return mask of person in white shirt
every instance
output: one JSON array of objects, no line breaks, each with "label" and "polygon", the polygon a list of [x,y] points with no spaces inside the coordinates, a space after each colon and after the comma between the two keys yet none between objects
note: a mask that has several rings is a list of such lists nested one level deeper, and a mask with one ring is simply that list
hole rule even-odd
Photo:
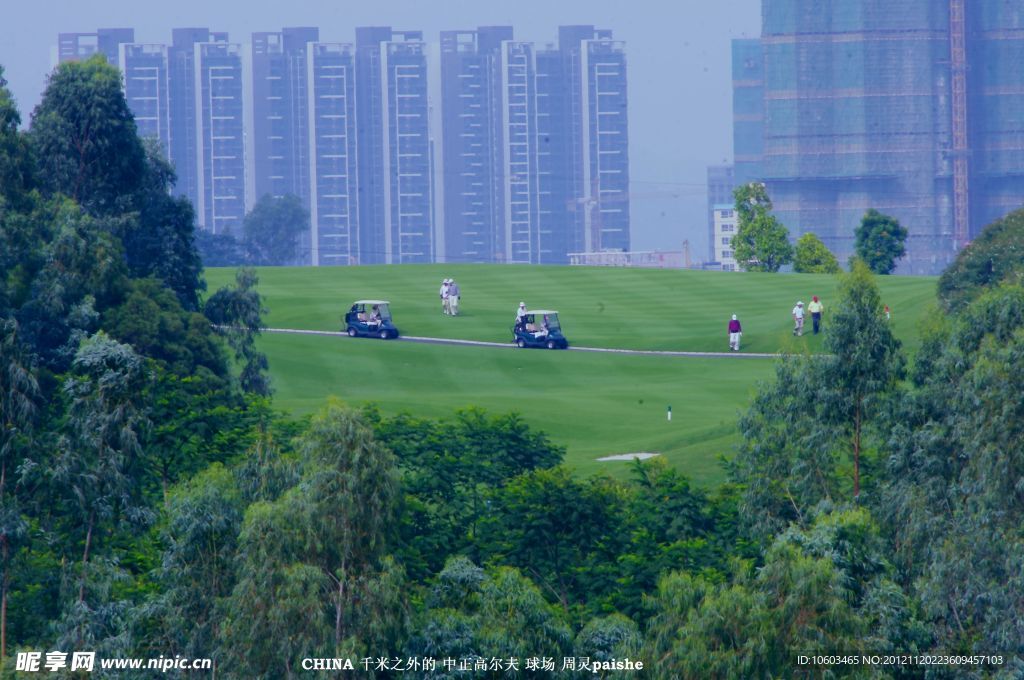
[{"label": "person in white shirt", "polygon": [[517,331],[521,331],[525,330],[525,316],[527,311],[525,302],[520,302],[516,313],[515,324],[515,328]]},{"label": "person in white shirt", "polygon": [[548,315],[544,314],[542,322],[540,327],[536,329],[533,333],[534,338],[541,339],[548,336],[549,332],[549,320]]},{"label": "person in white shirt", "polygon": [[802,330],[804,322],[804,309],[802,301],[798,301],[797,305],[792,309],[792,316],[795,324],[793,332],[793,335],[798,336],[802,336]]},{"label": "person in white shirt", "polygon": [[459,286],[454,279],[450,279],[448,298],[449,302],[449,313],[454,316],[458,314],[459,304],[461,293]]},{"label": "person in white shirt", "polygon": [[372,307],[372,311],[367,320],[367,324],[370,326],[380,326],[382,319],[380,313],[379,306],[375,304]]},{"label": "person in white shirt", "polygon": [[449,313],[449,279],[445,278],[439,292],[439,296],[442,302],[442,308],[443,314],[448,315]]}]

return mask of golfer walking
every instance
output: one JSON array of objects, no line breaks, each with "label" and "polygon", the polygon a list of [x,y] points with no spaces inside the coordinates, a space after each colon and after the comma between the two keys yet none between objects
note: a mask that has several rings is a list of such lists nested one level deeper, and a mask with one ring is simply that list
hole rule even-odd
[{"label": "golfer walking", "polygon": [[737,315],[733,314],[728,326],[729,342],[730,349],[733,351],[739,351],[740,347],[740,341],[742,333],[742,328],[740,323],[738,320]]},{"label": "golfer walking", "polygon": [[795,325],[793,331],[793,336],[802,336],[802,330],[804,322],[804,307],[802,301],[798,301],[796,306],[792,309],[792,315]]},{"label": "golfer walking", "polygon": [[445,278],[442,284],[439,292],[439,296],[442,302],[442,310],[443,314],[448,315],[449,313],[449,279]]},{"label": "golfer walking", "polygon": [[812,296],[812,301],[808,306],[808,310],[811,314],[813,331],[813,334],[819,334],[823,308],[823,306],[817,295]]},{"label": "golfer walking", "polygon": [[460,297],[461,295],[460,288],[454,279],[450,279],[448,291],[449,311],[450,315],[454,316],[458,315]]}]

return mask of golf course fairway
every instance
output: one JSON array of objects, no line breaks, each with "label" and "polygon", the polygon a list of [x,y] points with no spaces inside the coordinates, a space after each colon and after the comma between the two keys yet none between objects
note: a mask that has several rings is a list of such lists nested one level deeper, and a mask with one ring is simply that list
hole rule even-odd
[{"label": "golf course fairway", "polygon": [[[330,395],[356,406],[375,402],[386,415],[404,411],[424,417],[449,417],[459,408],[479,407],[493,414],[517,411],[530,424],[567,448],[566,463],[583,474],[606,471],[616,476],[628,474],[629,462],[597,462],[600,457],[631,452],[655,452],[702,485],[713,485],[725,480],[719,458],[731,455],[737,442],[736,417],[748,405],[759,381],[772,378],[773,359],[664,357],[423,344],[342,337],[266,333],[258,346],[268,356],[276,407],[302,416],[317,410]],[[796,301],[819,295],[825,306],[824,329],[839,278],[825,275],[784,275],[668,270],[490,265],[409,265],[325,268],[258,268],[268,327],[340,331],[340,317],[355,298],[389,299],[396,324],[403,335],[508,342],[517,303],[559,310],[565,334],[574,346],[658,350],[727,352],[726,322],[734,312],[743,323],[743,352],[821,352],[822,336],[811,336],[809,319],[804,338],[793,338],[790,311]],[[919,346],[918,323],[934,300],[935,278],[878,277],[884,303],[892,307],[894,330],[910,354]],[[443,316],[437,290],[443,277],[455,277],[462,290],[462,315]],[[210,292],[233,282],[233,269],[211,269],[206,272]]]}]

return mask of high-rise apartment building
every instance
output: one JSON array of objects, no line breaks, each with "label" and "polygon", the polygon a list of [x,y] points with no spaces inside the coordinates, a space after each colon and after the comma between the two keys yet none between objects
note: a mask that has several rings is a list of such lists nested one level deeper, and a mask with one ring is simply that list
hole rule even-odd
[{"label": "high-rise apartment building", "polygon": [[311,43],[307,46],[306,67],[308,153],[310,185],[308,198],[311,223],[311,264],[316,265],[343,265],[359,263],[359,212],[357,184],[358,164],[356,105],[355,50],[351,44]]},{"label": "high-rise apartment building", "polygon": [[177,171],[174,192],[192,200],[200,227],[240,236],[244,215],[261,196],[297,195],[310,212],[311,226],[301,245],[311,264],[432,262],[438,259],[466,262],[566,263],[573,252],[618,251],[629,249],[629,187],[626,67],[623,45],[607,31],[588,26],[560,26],[558,45],[541,47],[514,39],[511,26],[442,32],[439,59],[418,32],[379,27],[357,28],[355,44],[321,42],[317,27],[254,33],[249,47],[228,42],[228,35],[203,28],[174,28],[170,45],[135,43],[132,29],[103,29],[93,34],[61,34],[60,54],[67,60],[102,52],[124,72],[125,95],[142,135],[159,139]]},{"label": "high-rise apartment building", "polygon": [[120,43],[117,63],[123,75],[125,97],[128,105],[134,116],[139,136],[157,140],[166,154],[170,147],[170,87],[168,46],[156,44]]},{"label": "high-rise apartment building", "polygon": [[534,46],[530,43],[506,41],[501,44],[497,66],[500,77],[497,83],[496,102],[501,124],[496,139],[495,155],[498,162],[500,221],[503,226],[504,243],[502,249],[505,262],[541,264],[548,263],[561,256],[552,252],[549,244],[543,243],[540,236],[538,153],[539,147],[537,113],[536,66]]},{"label": "high-rise apartment building", "polygon": [[541,151],[550,154],[541,161],[541,192],[550,192],[549,208],[541,211],[542,244],[546,235],[558,244],[558,213],[565,211],[571,225],[564,243],[567,252],[586,252],[629,250],[630,240],[627,87],[625,45],[613,39],[610,30],[595,30],[593,26],[561,26],[556,55],[550,49],[537,56],[539,134]]},{"label": "high-rise apartment building", "polygon": [[359,262],[363,264],[382,263],[421,263],[434,261],[433,160],[429,121],[430,117],[427,81],[427,46],[420,31],[394,31],[389,27],[356,28],[356,82],[359,231]]},{"label": "high-rise apartment building", "polygon": [[197,208],[199,191],[197,167],[198,152],[196,118],[196,71],[195,46],[216,40],[227,41],[227,33],[212,33],[206,28],[180,28],[172,30],[172,42],[168,49],[169,68],[171,138],[169,148],[169,158],[175,168],[177,179],[173,191],[177,195],[186,196]]},{"label": "high-rise apartment building", "polygon": [[244,81],[240,45],[227,43],[227,33],[212,33],[206,28],[173,29],[171,45],[135,43],[133,29],[100,29],[94,33],[63,33],[59,35],[58,55],[61,61],[82,59],[100,53],[121,70],[126,101],[133,113],[140,136],[158,139],[176,170],[175,194],[186,196],[193,203],[199,225],[219,233],[239,234],[246,207],[243,97]]},{"label": "high-rise apartment building", "polygon": [[567,263],[570,253],[629,250],[629,188],[626,65],[622,42],[612,40],[611,32],[587,26],[560,26],[558,45],[536,48],[533,44],[514,40],[511,27],[482,27],[474,31],[442,32],[442,85],[444,128],[444,200],[446,253],[451,260],[526,263]]},{"label": "high-rise apartment building", "polygon": [[252,132],[247,159],[250,192],[254,197],[296,195],[310,212],[310,229],[300,240],[303,261],[315,265],[346,265],[358,262],[358,217],[354,47],[349,44],[319,42],[318,28],[285,28],[279,32],[254,33],[252,37],[251,67],[252,91],[250,103]]},{"label": "high-rise apartment building", "polygon": [[442,31],[441,36],[441,79],[444,175],[444,230],[445,260],[451,262],[485,262],[502,261],[505,257],[505,228],[500,201],[504,194],[497,151],[501,143],[503,123],[500,104],[502,43],[513,39],[512,27],[481,27],[471,31]]},{"label": "high-rise apartment building", "polygon": [[442,82],[444,141],[445,241],[448,261],[538,263],[551,261],[551,252],[541,246],[539,216],[537,89],[535,53],[533,44],[513,41],[512,27],[482,27],[474,31],[452,31],[441,33]]},{"label": "high-rise apartment building", "polygon": [[92,33],[59,33],[58,38],[58,62],[86,60],[96,54],[102,54],[109,64],[120,69],[123,75],[126,101],[135,118],[139,136],[157,139],[166,150],[169,146],[170,134],[168,54],[166,45],[135,44],[133,28],[101,28]]},{"label": "high-rise apartment building", "polygon": [[307,44],[319,42],[318,28],[285,28],[280,32],[261,32],[252,34],[250,75],[252,86],[252,140],[250,144],[249,173],[255,200],[267,194],[277,198],[290,193],[306,200],[309,192],[308,126],[308,94]]},{"label": "high-rise apartment building", "polygon": [[[734,102],[736,106],[737,182],[741,180],[741,154],[766,184],[779,218],[795,237],[811,230],[843,261],[854,250],[854,229],[869,207],[894,216],[909,230],[908,253],[901,272],[936,273],[991,220],[1024,203],[1024,126],[1018,113],[1024,106],[1024,7],[999,0],[922,2],[764,0],[759,67],[756,47],[746,41],[734,43]],[[761,139],[756,139],[756,119],[744,117],[757,105],[745,96],[755,91],[759,71],[763,81]],[[741,74],[747,65],[754,68],[749,77]]]},{"label": "high-rise apartment building", "polygon": [[58,33],[58,61],[62,63],[68,61],[79,61],[87,59],[93,55],[99,53],[103,54],[111,65],[117,66],[119,58],[119,46],[124,43],[134,43],[134,28],[102,28],[93,33]]},{"label": "high-rise apartment building", "polygon": [[170,156],[178,175],[175,192],[187,196],[194,204],[198,225],[219,234],[240,235],[246,208],[244,87],[241,45],[228,42],[227,33],[214,33],[204,29],[185,28],[173,30],[173,43],[170,49],[171,135]]},{"label": "high-rise apartment building", "polygon": [[540,247],[545,256],[545,261],[561,264],[569,263],[568,254],[586,251],[582,236],[577,227],[576,215],[580,206],[585,206],[585,198],[577,194],[578,182],[574,181],[575,169],[573,159],[570,121],[572,117],[569,102],[566,65],[562,54],[554,44],[538,48],[535,54],[537,106],[538,222]]}]

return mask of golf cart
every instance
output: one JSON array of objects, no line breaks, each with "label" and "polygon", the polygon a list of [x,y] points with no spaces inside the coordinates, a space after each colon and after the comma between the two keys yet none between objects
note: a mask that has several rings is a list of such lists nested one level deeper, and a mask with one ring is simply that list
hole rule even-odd
[{"label": "golf cart", "polygon": [[560,349],[567,349],[569,344],[562,332],[558,317],[558,312],[549,310],[533,310],[527,312],[519,318],[513,330],[514,342],[520,348],[532,347],[537,348]]},{"label": "golf cart", "polygon": [[381,300],[359,300],[354,302],[344,318],[347,334],[351,337],[377,337],[383,339],[396,338],[400,335],[393,323],[389,308],[389,302]]}]

